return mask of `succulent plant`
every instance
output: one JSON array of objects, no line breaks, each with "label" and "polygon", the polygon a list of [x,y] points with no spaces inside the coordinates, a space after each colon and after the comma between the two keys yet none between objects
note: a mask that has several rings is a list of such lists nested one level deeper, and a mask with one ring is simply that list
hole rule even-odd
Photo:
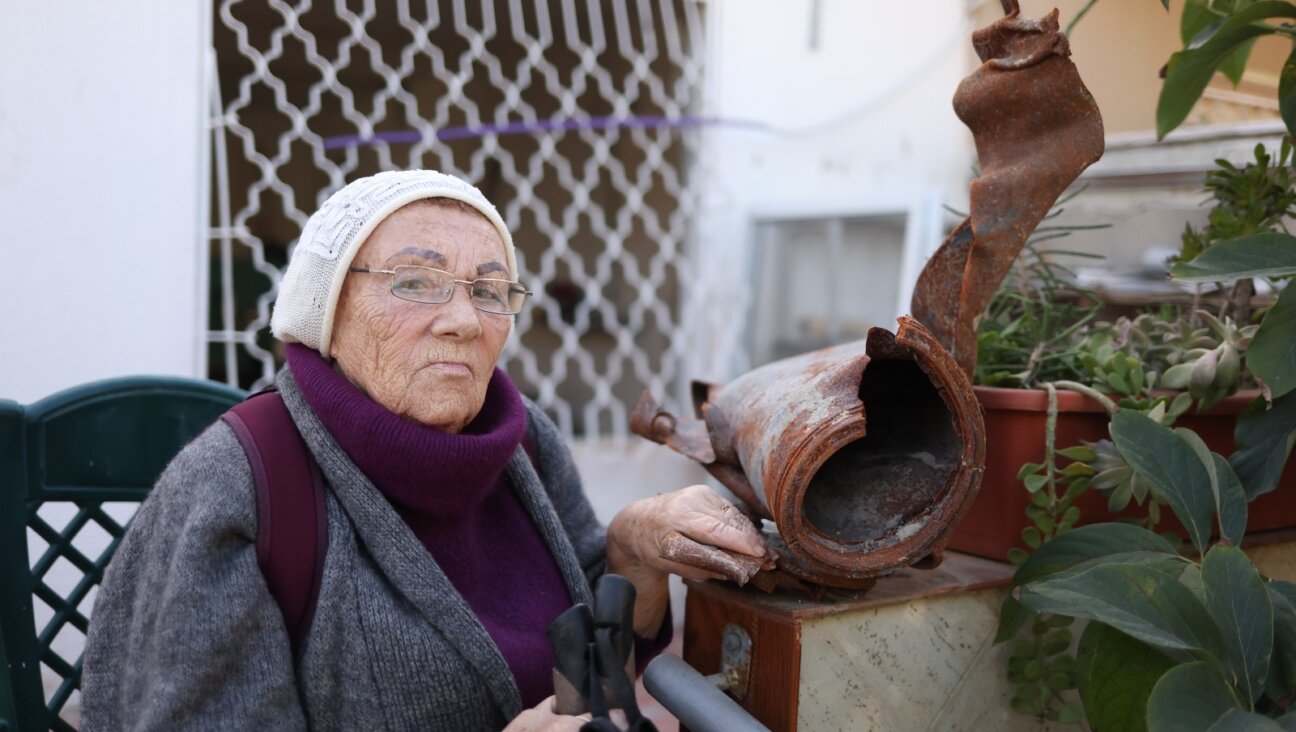
[{"label": "succulent plant", "polygon": [[1251,379],[1244,367],[1243,356],[1257,329],[1256,325],[1240,325],[1229,318],[1220,318],[1199,309],[1191,319],[1166,308],[1157,312],[1143,313],[1134,318],[1122,317],[1113,322],[1096,322],[1079,346],[1084,353],[1081,360],[1087,370],[1087,380],[1097,388],[1122,397],[1136,399],[1150,397],[1155,390],[1187,391],[1202,409],[1206,409]]},{"label": "succulent plant", "polygon": [[1229,318],[1220,319],[1204,311],[1197,311],[1196,315],[1209,326],[1197,329],[1190,340],[1167,354],[1169,365],[1157,383],[1158,388],[1173,390],[1186,390],[1198,403],[1198,409],[1206,409],[1223,398],[1236,392],[1241,385],[1251,377],[1243,371],[1243,356],[1259,326],[1253,325],[1239,326]]}]

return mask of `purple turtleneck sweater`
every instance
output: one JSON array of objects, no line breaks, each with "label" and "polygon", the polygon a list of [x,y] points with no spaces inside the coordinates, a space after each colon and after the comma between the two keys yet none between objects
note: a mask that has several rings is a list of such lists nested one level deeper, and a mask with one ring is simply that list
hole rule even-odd
[{"label": "purple turtleneck sweater", "polygon": [[553,655],[544,630],[555,617],[573,604],[557,565],[533,521],[507,481],[504,469],[526,434],[526,408],[514,385],[500,369],[494,371],[481,412],[460,434],[450,434],[403,419],[377,404],[331,367],[317,352],[295,343],[287,346],[287,361],[298,386],[318,418],[352,460],[393,505],[469,605],[504,656],[516,680],[524,706],[531,707],[553,693],[552,675]]}]

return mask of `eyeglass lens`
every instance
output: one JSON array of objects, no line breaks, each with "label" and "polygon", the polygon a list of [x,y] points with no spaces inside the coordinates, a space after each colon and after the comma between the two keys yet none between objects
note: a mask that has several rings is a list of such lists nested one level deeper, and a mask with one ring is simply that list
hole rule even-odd
[{"label": "eyeglass lens", "polygon": [[[452,297],[457,281],[448,273],[424,267],[412,266],[399,266],[394,268],[392,293],[400,298],[417,302],[434,304],[448,302]],[[485,278],[472,281],[468,286],[471,304],[482,311],[499,314],[514,314],[520,312],[526,296],[526,289],[518,283],[500,279]]]}]

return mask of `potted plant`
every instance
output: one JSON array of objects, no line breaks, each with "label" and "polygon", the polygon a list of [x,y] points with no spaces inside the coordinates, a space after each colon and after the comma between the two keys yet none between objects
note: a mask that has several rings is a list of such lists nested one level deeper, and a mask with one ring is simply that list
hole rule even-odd
[{"label": "potted plant", "polygon": [[[1252,197],[1250,210],[1215,191],[1219,204],[1204,232],[1186,232],[1184,252],[1171,274],[1187,282],[1217,282],[1239,326],[1210,322],[1219,345],[1185,343],[1180,362],[1154,367],[1147,353],[1122,357],[1123,343],[1111,340],[1090,356],[1103,367],[1090,377],[1120,399],[1091,393],[1109,415],[1108,440],[1056,450],[1058,384],[1046,384],[1050,407],[1044,461],[1021,469],[1033,524],[1022,535],[1033,554],[1017,548],[1014,593],[1004,603],[998,640],[1014,643],[1007,675],[1018,687],[1011,704],[1018,711],[1057,720],[1081,721],[1100,729],[1294,729],[1296,718],[1290,710],[1296,686],[1296,585],[1264,579],[1237,546],[1262,505],[1246,502],[1277,485],[1296,435],[1296,290],[1284,288],[1255,328],[1248,323],[1252,277],[1281,278],[1296,274],[1296,239],[1281,227],[1291,201],[1286,169],[1290,151],[1285,143],[1274,167],[1261,153],[1248,172],[1222,165],[1214,182],[1227,184],[1235,173],[1275,195]],[[1163,135],[1180,123],[1217,69],[1240,73],[1254,39],[1265,34],[1295,36],[1291,22],[1274,26],[1272,19],[1296,20],[1296,6],[1287,2],[1191,2],[1184,9],[1185,49],[1171,58],[1158,110],[1158,130]],[[1219,376],[1221,365],[1227,375],[1249,371],[1261,393],[1238,414],[1235,435],[1239,449],[1227,458],[1179,420],[1193,401],[1215,402],[1229,386]],[[1147,499],[1143,526],[1114,521],[1073,528],[1079,519],[1076,501],[1091,488],[1105,488],[1111,504],[1142,495]],[[1279,88],[1284,119],[1290,132],[1296,129],[1296,64],[1285,65]],[[1151,531],[1161,504],[1169,507],[1196,557],[1181,557],[1179,535],[1162,536]],[[1148,386],[1185,379],[1189,392],[1172,398],[1135,387],[1140,375]],[[1073,655],[1071,626],[1077,618],[1088,621]],[[1086,393],[1090,385],[1063,384]]]},{"label": "potted plant", "polygon": [[[1028,549],[1036,543],[1026,511],[1032,494],[1021,490],[1020,481],[1046,479],[1052,446],[1078,446],[1071,453],[1101,473],[1088,487],[1100,488],[1103,495],[1079,489],[1072,499],[1074,522],[1089,523],[1131,514],[1130,499],[1142,510],[1146,493],[1127,467],[1113,462],[1106,432],[1107,416],[1103,398],[1148,406],[1161,400],[1180,426],[1196,431],[1213,451],[1229,455],[1242,446],[1243,474],[1250,496],[1262,496],[1250,528],[1257,531],[1296,525],[1296,504],[1282,495],[1296,486],[1296,464],[1277,477],[1250,464],[1274,459],[1267,431],[1238,417],[1263,414],[1262,385],[1249,370],[1249,350],[1260,326],[1250,322],[1253,282],[1249,276],[1217,288],[1220,295],[1177,308],[1165,305],[1111,323],[1097,322],[1094,294],[1075,289],[1060,258],[1078,253],[1041,249],[1038,240],[1025,250],[1021,261],[1000,288],[980,326],[976,392],[984,408],[989,452],[980,495],[952,537],[950,548],[998,559],[1024,541]],[[1255,161],[1239,168],[1222,159],[1205,183],[1215,202],[1207,225],[1199,230],[1186,228],[1177,266],[1201,268],[1199,256],[1240,235],[1279,231],[1296,202],[1290,147],[1286,142],[1276,157],[1258,146]],[[1051,414],[1045,384],[1060,388]],[[1055,226],[1040,238],[1067,235]],[[1159,511],[1155,502],[1145,510]]]}]

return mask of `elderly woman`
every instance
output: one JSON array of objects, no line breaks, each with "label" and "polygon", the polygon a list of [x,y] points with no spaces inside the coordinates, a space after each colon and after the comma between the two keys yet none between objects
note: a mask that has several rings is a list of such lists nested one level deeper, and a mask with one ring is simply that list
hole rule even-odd
[{"label": "elderly woman", "polygon": [[732,507],[703,487],[692,486],[633,503],[616,515],[605,532],[591,510],[566,447],[554,425],[495,366],[527,293],[518,282],[512,237],[495,209],[478,190],[456,178],[430,171],[388,172],[353,182],[331,197],[308,222],[283,280],[272,320],[273,334],[286,344],[287,364],[276,388],[326,483],[328,547],[312,622],[300,648],[291,646],[284,620],[258,565],[254,474],[240,441],[224,421],[208,429],[177,456],[135,518],[106,575],[94,609],[84,662],[83,711],[86,729],[575,729],[582,720],[553,712],[553,656],[544,631],[571,604],[590,601],[591,583],[604,572],[617,572],[635,584],[634,630],[644,651],[659,649],[669,637],[667,575],[714,578],[713,572],[661,559],[662,543],[682,534],[696,542],[699,557],[717,547],[770,561],[773,556],[757,532]]}]

